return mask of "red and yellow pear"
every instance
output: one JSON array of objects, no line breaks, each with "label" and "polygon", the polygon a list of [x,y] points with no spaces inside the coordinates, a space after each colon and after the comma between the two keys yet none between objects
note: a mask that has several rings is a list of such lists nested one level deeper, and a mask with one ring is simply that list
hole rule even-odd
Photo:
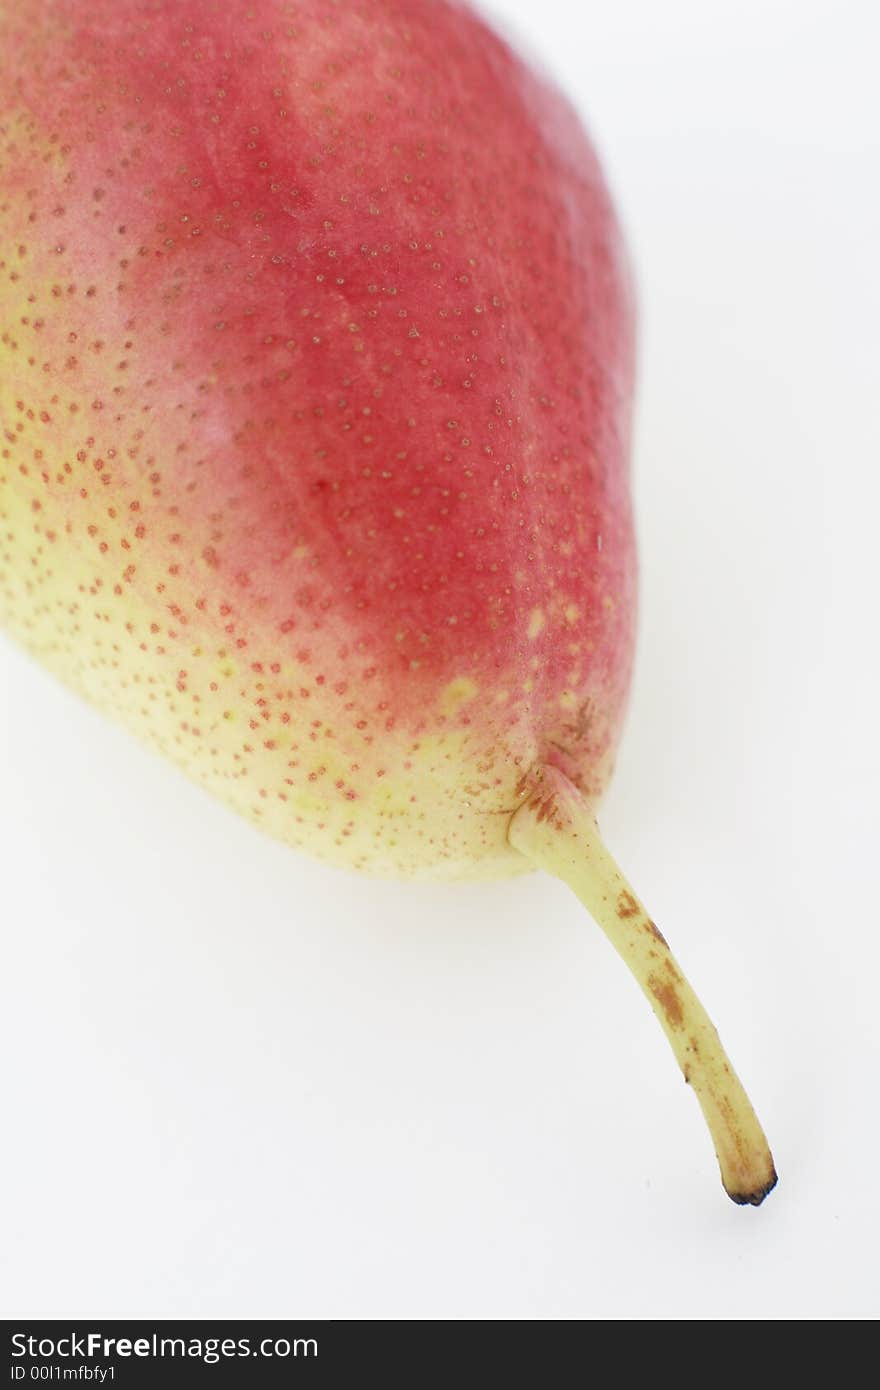
[{"label": "red and yellow pear", "polygon": [[594,820],[619,735],[632,662],[636,582],[628,461],[633,365],[633,295],[618,223],[595,154],[567,102],[462,5],[429,0],[0,0],[0,621],[48,668],[274,837],[342,866],[399,877],[499,877],[541,865],[572,884],[635,972],[703,1106],[731,1197],[758,1203],[776,1180],[766,1141],[711,1025],[660,935],[602,845]]}]

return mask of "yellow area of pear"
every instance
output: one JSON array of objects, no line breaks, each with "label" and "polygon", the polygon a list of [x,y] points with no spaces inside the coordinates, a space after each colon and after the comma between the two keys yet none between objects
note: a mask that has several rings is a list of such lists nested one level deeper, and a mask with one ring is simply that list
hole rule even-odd
[{"label": "yellow area of pear", "polygon": [[[337,696],[313,685],[313,671],[286,657],[273,675],[258,675],[201,631],[196,642],[184,629],[176,640],[167,635],[167,612],[159,636],[150,627],[162,608],[128,585],[113,593],[120,557],[102,557],[65,533],[62,506],[34,480],[15,479],[8,466],[0,469],[0,525],[5,537],[0,560],[0,623],[63,681],[178,765],[186,774],[275,838],[332,862],[379,875],[439,878],[496,877],[528,871],[528,863],[507,843],[506,830],[516,782],[536,750],[524,744],[522,763],[501,759],[499,787],[478,771],[484,750],[470,728],[457,725],[454,718],[479,694],[477,684],[466,675],[451,681],[440,694],[433,729],[420,735],[375,727],[359,732]],[[297,692],[309,684],[310,699],[276,699],[279,693]],[[265,648],[277,660],[277,639],[265,633]],[[271,717],[264,718],[257,699],[266,698]],[[251,655],[260,649],[259,632],[250,644]]]}]

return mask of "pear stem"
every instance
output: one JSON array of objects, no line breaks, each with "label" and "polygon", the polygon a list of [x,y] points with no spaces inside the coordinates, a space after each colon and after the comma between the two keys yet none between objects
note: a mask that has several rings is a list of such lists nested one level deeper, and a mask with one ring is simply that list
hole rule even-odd
[{"label": "pear stem", "polygon": [[605,932],[647,996],[686,1078],[695,1092],[713,1140],[724,1187],[734,1203],[759,1205],[776,1184],[777,1177],[767,1141],[749,1100],[722,1047],[717,1031],[673,956],[665,940],[604,845],[589,804],[566,777],[552,765],[538,768],[529,799],[514,813],[508,830],[509,843],[540,867],[561,879],[571,888]]}]

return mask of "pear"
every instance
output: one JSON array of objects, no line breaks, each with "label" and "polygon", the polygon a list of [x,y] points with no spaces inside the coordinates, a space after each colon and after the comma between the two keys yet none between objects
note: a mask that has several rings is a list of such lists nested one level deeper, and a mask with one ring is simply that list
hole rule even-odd
[{"label": "pear", "polygon": [[637,566],[628,478],[634,346],[633,291],[620,229],[596,156],[568,103],[465,7],[440,0],[351,1],[2,0],[0,26],[0,620],[49,669],[254,823],[293,847],[358,871],[412,878],[502,877],[540,866],[571,884],[642,985],[703,1108],[730,1196],[756,1205],[776,1182],[767,1142],[712,1026],[662,937],[601,843],[594,814],[612,767],[632,667]]}]

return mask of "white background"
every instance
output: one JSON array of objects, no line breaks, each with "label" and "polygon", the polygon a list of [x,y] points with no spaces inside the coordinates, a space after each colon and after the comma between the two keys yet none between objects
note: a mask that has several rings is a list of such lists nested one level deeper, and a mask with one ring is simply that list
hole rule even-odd
[{"label": "white background", "polygon": [[641,287],[642,347],[635,476],[643,575],[639,660],[630,721],[602,826],[713,1014],[774,1144],[781,1184],[761,1210],[735,1208],[722,1194],[704,1125],[639,991],[566,889],[538,876],[497,886],[419,887],[363,881],[313,864],[262,839],[0,642],[0,794],[3,1110],[0,1310],[6,1315],[698,1319],[865,1318],[880,1313],[878,800],[878,519],[880,307],[876,7],[860,3],[496,0],[495,12],[568,88],[597,136],[629,232]]}]

